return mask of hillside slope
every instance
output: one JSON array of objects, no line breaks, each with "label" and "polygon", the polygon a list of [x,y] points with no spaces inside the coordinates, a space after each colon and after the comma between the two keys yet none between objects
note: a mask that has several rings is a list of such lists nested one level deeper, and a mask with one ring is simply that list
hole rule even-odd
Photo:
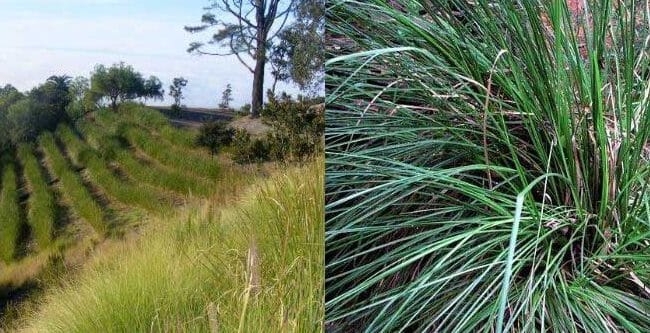
[{"label": "hillside slope", "polygon": [[232,332],[322,332],[324,256],[323,231],[323,160],[300,168],[296,167],[252,187],[235,205],[223,208],[208,203],[183,210],[176,218],[155,221],[130,241],[111,244],[100,249],[93,259],[77,278],[47,292],[38,306],[22,320],[19,331],[32,332],[121,332],[125,331]]}]

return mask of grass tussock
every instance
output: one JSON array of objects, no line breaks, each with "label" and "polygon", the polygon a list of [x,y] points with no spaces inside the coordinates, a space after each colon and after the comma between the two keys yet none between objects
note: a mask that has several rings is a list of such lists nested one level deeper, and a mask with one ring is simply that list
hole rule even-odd
[{"label": "grass tussock", "polygon": [[58,207],[53,193],[49,187],[41,166],[37,158],[34,154],[34,147],[30,144],[23,144],[18,147],[18,157],[23,167],[26,183],[30,193],[28,204],[27,219],[37,244],[40,249],[46,248],[51,244],[55,226],[58,216]]},{"label": "grass tussock", "polygon": [[133,145],[161,163],[177,170],[185,170],[194,175],[204,177],[211,179],[218,179],[220,175],[220,171],[219,164],[212,158],[200,152],[194,152],[183,147],[177,147],[164,141],[152,136],[145,131],[132,125],[128,124],[122,127],[122,133],[129,141]]},{"label": "grass tussock", "polygon": [[217,328],[225,332],[322,332],[323,302],[323,274],[324,246],[322,241],[323,225],[323,168],[315,163],[304,167],[290,169],[285,176],[276,176],[244,196],[240,203],[230,208],[216,210],[208,205],[187,210],[178,217],[152,224],[138,240],[109,247],[75,281],[49,292],[39,309],[24,319],[25,332],[185,331],[210,332]]},{"label": "grass tussock", "polygon": [[11,262],[16,255],[21,232],[22,231],[19,198],[19,194],[17,186],[17,180],[16,167],[10,154],[6,153],[0,157],[1,182],[0,193],[0,258],[6,263]]},{"label": "grass tussock", "polygon": [[207,196],[212,193],[213,183],[205,179],[198,177],[193,177],[182,171],[165,168],[150,164],[146,164],[136,158],[133,151],[124,145],[120,137],[109,135],[100,127],[88,122],[76,124],[78,128],[86,140],[106,158],[114,160],[127,175],[137,181],[185,195]]},{"label": "grass tussock", "polygon": [[[176,146],[181,146],[193,149],[197,148],[195,144],[196,136],[196,131],[189,129],[180,129],[171,125],[169,119],[160,112],[148,107],[137,105],[125,105],[122,106],[118,117],[113,117],[114,120],[118,120],[126,121],[140,125],[159,135],[170,143]],[[108,114],[107,116],[114,116],[114,114]]]},{"label": "grass tussock", "polygon": [[93,198],[90,192],[84,185],[79,174],[74,171],[57,146],[54,135],[48,132],[39,137],[39,143],[45,155],[46,163],[53,175],[57,178],[61,185],[61,192],[65,201],[71,207],[75,214],[91,225],[98,234],[103,235],[106,233],[108,226],[105,220],[105,215],[100,206]]},{"label": "grass tussock", "polygon": [[102,158],[100,154],[86,143],[85,144],[69,126],[63,125],[57,129],[57,135],[75,161],[86,168],[91,181],[102,189],[105,194],[128,206],[135,206],[144,209],[150,213],[159,214],[167,212],[171,209],[170,203],[164,198],[150,188],[121,179],[109,168],[106,160]]},{"label": "grass tussock", "polygon": [[328,19],[332,57],[328,63],[327,162],[327,314],[331,330],[482,332],[646,332],[650,330],[650,195],[650,87],[647,31],[650,27],[645,6],[639,1],[504,1],[337,1],[329,2]]}]

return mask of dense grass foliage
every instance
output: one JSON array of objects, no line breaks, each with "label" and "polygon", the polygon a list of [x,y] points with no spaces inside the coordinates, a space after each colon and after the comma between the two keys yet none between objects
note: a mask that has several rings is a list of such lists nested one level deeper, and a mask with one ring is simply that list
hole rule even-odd
[{"label": "dense grass foliage", "polygon": [[17,182],[16,167],[10,154],[6,153],[0,157],[1,182],[0,193],[0,259],[6,262],[12,261],[16,255],[19,240],[22,227],[21,222],[19,199],[19,194],[17,186]]},{"label": "dense grass foliage", "polygon": [[[210,206],[190,208],[176,218],[162,220],[144,231],[143,237],[133,243],[124,243],[114,248],[107,247],[97,261],[75,281],[49,292],[39,310],[25,319],[26,331],[49,332],[189,331],[194,332],[322,332],[323,304],[323,171],[320,165],[311,164],[302,168],[288,170],[285,176],[278,176],[246,195],[241,204],[216,211]],[[254,252],[255,264],[247,265],[248,252]]]},{"label": "dense grass foliage", "polygon": [[41,166],[38,160],[34,154],[34,147],[30,144],[21,144],[18,148],[18,158],[23,167],[23,171],[29,192],[29,197],[27,215],[27,221],[31,227],[32,233],[39,248],[43,249],[49,246],[52,241],[55,225],[58,218],[58,208],[53,193],[49,187]]},{"label": "dense grass foliage", "polygon": [[[160,114],[156,115],[154,110],[146,109],[136,109],[131,113],[121,110],[126,115],[125,119],[133,118],[133,121],[125,120],[120,120],[118,116],[105,112],[98,113],[95,118],[98,124],[111,133],[124,138],[134,147],[141,150],[150,157],[156,160],[172,169],[181,170],[192,175],[213,179],[218,179],[220,176],[220,166],[207,152],[196,149],[191,149],[191,145],[185,144],[176,145],[159,136],[155,135],[155,129],[143,127],[134,120],[143,119],[144,125],[153,121],[147,119],[158,119],[153,123],[158,123]],[[171,127],[167,124],[161,127]],[[177,129],[171,129],[175,131],[183,132]],[[139,116],[140,113],[145,114]],[[185,132],[187,136],[191,136]]]},{"label": "dense grass foliage", "polygon": [[120,110],[120,116],[122,121],[126,120],[130,122],[138,124],[150,130],[154,131],[166,140],[174,145],[187,147],[188,148],[195,148],[195,138],[196,134],[191,130],[178,129],[171,125],[168,118],[161,113],[151,108],[135,104],[124,104]]},{"label": "dense grass foliage", "polygon": [[98,112],[95,116],[104,126],[108,126],[115,130],[122,124],[127,123],[137,124],[142,127],[160,136],[170,143],[177,146],[183,146],[189,148],[195,148],[195,138],[196,134],[195,131],[176,128],[171,125],[168,118],[161,113],[151,108],[137,104],[131,103],[126,103],[120,106],[118,113],[110,112],[103,110]]},{"label": "dense grass foliage", "polygon": [[170,207],[163,197],[154,191],[149,187],[129,182],[127,180],[121,179],[107,166],[107,161],[102,158],[99,153],[90,147],[78,137],[76,133],[67,125],[61,125],[57,130],[57,135],[61,140],[70,154],[81,165],[87,168],[89,177],[93,183],[100,187],[106,195],[112,197],[126,205],[137,206],[155,214],[165,213]]},{"label": "dense grass foliage", "polygon": [[132,125],[125,125],[122,129],[121,134],[128,139],[130,143],[143,151],[148,155],[163,164],[175,169],[184,170],[192,174],[212,179],[218,179],[220,174],[219,164],[209,156],[204,155],[198,152],[194,152],[186,148],[173,146],[173,145],[148,134],[143,130]]},{"label": "dense grass foliage", "polygon": [[78,123],[77,127],[87,141],[105,157],[118,163],[119,167],[131,178],[136,181],[153,185],[162,189],[174,191],[180,194],[206,196],[212,193],[213,184],[205,179],[190,176],[183,172],[171,169],[163,168],[155,165],[145,164],[136,158],[133,153],[122,141],[120,137],[108,135],[101,127],[88,122]]},{"label": "dense grass foliage", "polygon": [[76,214],[92,226],[98,234],[102,235],[106,232],[108,227],[105,219],[105,215],[100,206],[93,198],[90,192],[84,185],[79,174],[74,171],[57,146],[54,135],[48,132],[40,136],[39,141],[40,146],[44,152],[47,164],[54,176],[58,178],[61,186],[60,192]]},{"label": "dense grass foliage", "polygon": [[650,86],[647,75],[650,60],[644,46],[649,19],[640,3],[633,1],[587,1],[587,8],[569,8],[566,1],[348,1],[338,0],[330,3],[328,24],[335,58],[328,61],[327,175],[327,314],[333,331],[363,330],[367,331],[524,332],[646,332],[650,330],[650,195],[649,184]]}]

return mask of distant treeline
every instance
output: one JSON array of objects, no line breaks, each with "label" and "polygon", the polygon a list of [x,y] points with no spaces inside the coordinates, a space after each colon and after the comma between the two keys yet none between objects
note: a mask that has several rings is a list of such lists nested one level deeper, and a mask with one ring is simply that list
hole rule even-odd
[{"label": "distant treeline", "polygon": [[0,152],[21,142],[32,141],[43,131],[52,130],[61,122],[68,122],[108,104],[115,109],[118,103],[138,98],[162,99],[163,95],[162,84],[154,75],[146,79],[131,67],[123,63],[119,63],[111,66],[97,65],[89,78],[81,77],[72,78],[66,75],[49,77],[45,82],[27,92],[21,92],[10,84],[0,87]]}]

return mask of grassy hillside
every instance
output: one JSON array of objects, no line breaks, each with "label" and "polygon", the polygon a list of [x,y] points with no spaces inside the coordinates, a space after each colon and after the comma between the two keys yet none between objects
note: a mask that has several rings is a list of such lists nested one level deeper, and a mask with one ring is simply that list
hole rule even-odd
[{"label": "grassy hillside", "polygon": [[[322,169],[314,164],[298,169],[279,168],[275,165],[236,165],[223,156],[214,157],[208,152],[194,145],[196,132],[171,127],[164,116],[149,108],[125,104],[118,112],[100,111],[74,123],[61,125],[55,130],[41,134],[34,144],[25,144],[4,154],[0,162],[0,251],[0,329],[47,332],[202,331],[208,331],[217,323],[226,330],[257,330],[274,325],[285,331],[321,331],[323,266]],[[254,263],[249,268],[246,264],[249,249]]]},{"label": "grassy hillside", "polygon": [[208,203],[186,209],[174,218],[154,221],[137,240],[107,246],[98,253],[95,260],[76,279],[48,292],[39,308],[23,321],[26,332],[106,332],[139,331],[254,332],[317,332],[322,330],[323,306],[323,173],[322,163],[313,163],[301,168],[295,168],[252,187],[237,204],[228,208],[216,207]]}]

